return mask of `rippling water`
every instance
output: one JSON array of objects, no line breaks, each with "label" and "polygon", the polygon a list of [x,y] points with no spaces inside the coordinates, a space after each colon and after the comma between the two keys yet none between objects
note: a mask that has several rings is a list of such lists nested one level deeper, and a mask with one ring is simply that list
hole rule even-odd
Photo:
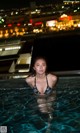
[{"label": "rippling water", "polygon": [[60,77],[56,87],[56,98],[55,102],[53,102],[52,106],[54,110],[51,115],[51,116],[48,114],[44,114],[40,112],[38,107],[37,105],[37,101],[35,96],[33,93],[32,89],[25,83],[24,79],[16,79],[4,80],[0,81],[0,126],[7,126],[8,132],[9,133],[80,133],[80,77]]}]

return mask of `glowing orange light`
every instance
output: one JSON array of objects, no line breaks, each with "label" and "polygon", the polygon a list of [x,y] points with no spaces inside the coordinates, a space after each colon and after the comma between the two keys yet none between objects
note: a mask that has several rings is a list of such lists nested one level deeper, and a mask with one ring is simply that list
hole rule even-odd
[{"label": "glowing orange light", "polygon": [[65,20],[72,20],[72,16],[62,15],[59,19],[64,21]]}]

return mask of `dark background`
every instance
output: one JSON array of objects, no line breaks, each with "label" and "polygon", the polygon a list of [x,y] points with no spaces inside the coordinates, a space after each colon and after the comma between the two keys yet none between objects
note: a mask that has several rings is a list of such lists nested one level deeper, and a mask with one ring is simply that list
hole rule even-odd
[{"label": "dark background", "polygon": [[80,56],[80,36],[78,35],[72,34],[74,35],[70,34],[72,35],[52,36],[44,37],[35,39],[34,44],[32,58],[32,63],[34,59],[34,58],[38,56],[42,56],[46,58],[47,59],[48,67],[48,71],[62,71],[67,70],[65,71],[70,70],[80,70],[80,62],[79,64]]},{"label": "dark background", "polygon": [[38,5],[43,5],[51,3],[52,4],[53,3],[54,4],[59,3],[57,4],[62,3],[62,0],[1,0],[0,3],[0,8],[10,9],[13,8],[17,8],[26,7],[30,7],[30,3],[33,2],[37,3],[35,4]]}]

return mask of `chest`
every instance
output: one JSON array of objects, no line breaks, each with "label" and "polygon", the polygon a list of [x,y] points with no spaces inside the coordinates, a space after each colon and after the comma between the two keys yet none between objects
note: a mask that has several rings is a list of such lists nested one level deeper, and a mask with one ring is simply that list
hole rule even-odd
[{"label": "chest", "polygon": [[36,83],[36,87],[38,91],[42,94],[44,94],[44,93],[46,90],[48,85],[46,81],[47,80],[40,80],[42,81],[38,80]]}]

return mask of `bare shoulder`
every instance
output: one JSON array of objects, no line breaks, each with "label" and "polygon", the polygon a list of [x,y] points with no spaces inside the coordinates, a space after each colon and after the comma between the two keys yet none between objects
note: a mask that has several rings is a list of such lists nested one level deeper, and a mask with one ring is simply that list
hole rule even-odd
[{"label": "bare shoulder", "polygon": [[53,74],[49,73],[48,76],[50,78],[54,81],[57,81],[57,76]]},{"label": "bare shoulder", "polygon": [[34,77],[33,76],[29,76],[26,78],[26,82],[31,86],[33,85]]},{"label": "bare shoulder", "polygon": [[57,76],[51,73],[50,73],[47,75],[48,79],[48,83],[50,87],[54,87],[56,85],[57,81]]},{"label": "bare shoulder", "polygon": [[26,79],[26,81],[27,83],[31,81],[32,80],[32,76],[28,76]]}]

